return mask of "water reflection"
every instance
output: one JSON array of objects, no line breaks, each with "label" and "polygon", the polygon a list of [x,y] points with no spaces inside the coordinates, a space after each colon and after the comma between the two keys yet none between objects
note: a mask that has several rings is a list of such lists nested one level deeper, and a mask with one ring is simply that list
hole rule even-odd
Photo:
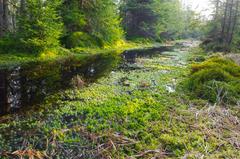
[{"label": "water reflection", "polygon": [[113,67],[118,66],[119,62],[123,60],[122,67],[126,65],[128,67],[127,63],[135,63],[137,57],[152,56],[158,54],[164,51],[170,51],[172,47],[163,46],[154,48],[126,51],[121,54],[121,56],[116,52],[111,52],[103,54],[93,55],[88,57],[83,60],[78,58],[74,56],[66,58],[63,60],[52,62],[32,62],[21,66],[6,70],[0,70],[0,114],[2,114],[15,111],[22,107],[29,106],[41,103],[45,97],[56,92],[72,87],[75,85],[74,87],[82,88],[85,83],[90,83],[109,73],[113,70]]},{"label": "water reflection", "polygon": [[72,86],[72,80],[77,76],[82,77],[85,83],[93,82],[97,79],[111,71],[114,66],[116,66],[120,58],[119,59],[115,52],[102,55],[94,55],[84,60],[79,60],[78,58],[70,57],[62,61],[52,62],[47,62],[41,63],[37,62],[33,62],[26,65],[13,68],[8,70],[0,71],[0,114],[15,111],[25,106],[30,106],[36,104],[41,103],[46,96],[58,91],[66,89]]}]

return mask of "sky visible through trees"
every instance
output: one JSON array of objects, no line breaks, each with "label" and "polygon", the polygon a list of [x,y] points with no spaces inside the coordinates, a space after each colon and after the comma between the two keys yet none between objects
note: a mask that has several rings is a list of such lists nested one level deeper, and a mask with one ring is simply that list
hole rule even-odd
[{"label": "sky visible through trees", "polygon": [[193,9],[198,12],[199,12],[203,15],[209,18],[209,17],[211,14],[212,10],[210,0],[182,0],[182,2],[185,6],[189,6],[189,4],[192,8]]}]

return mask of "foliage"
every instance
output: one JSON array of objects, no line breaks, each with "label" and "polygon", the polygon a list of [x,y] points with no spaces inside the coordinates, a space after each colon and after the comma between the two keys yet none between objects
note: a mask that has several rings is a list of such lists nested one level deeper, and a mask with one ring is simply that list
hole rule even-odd
[{"label": "foliage", "polygon": [[[67,50],[65,49],[57,49],[56,51],[54,50],[45,51],[40,54],[18,53],[20,52],[13,53],[13,51],[10,55],[10,53],[1,53],[0,56],[0,68],[3,69],[5,68],[10,69],[17,66],[21,66],[27,64],[36,62],[43,63],[47,61],[56,61],[67,58],[70,56],[75,56]],[[77,57],[77,55],[75,55],[76,59]]]},{"label": "foliage", "polygon": [[188,89],[194,93],[194,95],[195,95],[202,98],[207,99],[212,102],[236,103],[240,101],[237,100],[240,98],[240,91],[239,93],[240,87],[239,83],[240,81],[240,66],[239,66],[229,59],[226,59],[222,57],[212,57],[204,62],[197,64],[192,65],[192,71],[191,76],[188,81],[187,84]]},{"label": "foliage", "polygon": [[157,14],[153,11],[152,7],[153,1],[127,0],[123,0],[121,6],[121,12],[123,19],[123,24],[127,35],[126,35],[128,39],[135,38],[156,38],[157,36],[157,27],[156,29],[157,21]]},{"label": "foliage", "polygon": [[66,41],[66,45],[68,48],[85,47],[91,47],[93,48],[100,45],[98,43],[97,45],[96,39],[95,39],[86,33],[82,32],[73,32],[72,34],[71,32],[71,36],[70,34]]},{"label": "foliage", "polygon": [[11,14],[16,17],[16,23],[13,21],[15,27],[4,34],[5,37],[1,36],[0,41],[0,49],[2,53],[13,52],[37,53],[56,50],[59,46],[60,41],[63,46],[68,48],[81,47],[108,47],[113,46],[123,39],[123,35],[124,33],[120,25],[121,20],[118,13],[118,8],[117,4],[111,0],[96,0],[83,1],[73,0],[23,0],[18,3],[13,1],[14,8]]},{"label": "foliage", "polygon": [[240,1],[238,0],[215,0],[211,1],[212,5],[213,5],[214,11],[212,15],[213,17],[212,19],[208,21],[208,25],[206,27],[207,35],[205,40],[202,45],[207,51],[209,51],[220,52],[218,51],[227,52],[235,51],[239,50],[239,48],[237,44],[239,43],[239,23],[238,25],[239,17],[239,9]]},{"label": "foliage", "polygon": [[199,15],[190,9],[184,9],[180,1],[178,0],[164,1],[166,0],[149,0],[145,1],[139,0],[123,0],[120,7],[121,13],[122,18],[123,16],[123,26],[126,32],[126,38],[132,40],[142,38],[146,38],[159,41],[179,38],[184,37],[184,38],[189,37],[198,37],[202,35],[202,31],[203,23]]},{"label": "foliage", "polygon": [[114,46],[111,46],[103,48],[96,48],[95,46],[90,48],[88,47],[80,47],[74,48],[70,50],[62,48],[57,49],[53,49],[44,51],[39,54],[34,54],[15,52],[7,53],[7,51],[5,52],[0,52],[0,68],[11,68],[15,66],[18,66],[26,64],[33,62],[57,61],[60,59],[69,58],[69,56],[75,57],[77,60],[79,56],[87,57],[91,57],[92,55],[101,54],[107,54],[110,52],[116,52],[119,54],[126,50],[137,49],[141,49],[149,47],[155,47],[155,44],[154,44],[147,42],[137,42],[139,43],[133,42],[127,42],[123,40],[122,41],[118,41]]},{"label": "foliage", "polygon": [[[181,36],[184,30],[184,16],[185,12],[182,8],[182,5],[180,1],[178,0],[165,1],[163,0],[155,0],[152,6],[154,12],[157,13],[157,20],[158,18],[157,27],[157,35],[161,35],[160,36],[159,38],[166,39],[175,39]],[[191,22],[190,18],[188,18],[189,22]]]},{"label": "foliage", "polygon": [[103,41],[103,45],[113,44],[119,40],[123,37],[123,32],[120,26],[120,19],[118,15],[118,12],[116,4],[111,0],[104,0],[106,1],[97,0],[94,5],[90,7],[85,10],[87,19],[92,19],[90,20],[89,21],[89,25],[91,28],[91,32],[93,36]]},{"label": "foliage", "polygon": [[192,55],[189,59],[189,61],[194,62],[201,62],[205,61],[208,54],[207,54],[203,48],[199,47],[195,47],[189,50],[189,51]]},{"label": "foliage", "polygon": [[62,32],[62,24],[59,16],[57,12],[57,9],[61,3],[61,0],[50,0],[46,1],[40,0],[27,0],[25,8],[22,10],[22,14],[18,16],[17,21],[17,25],[19,26],[16,37],[18,41],[19,42],[15,45],[22,45],[17,47],[19,47],[26,52],[36,53],[58,47],[59,43],[58,39],[59,39]]},{"label": "foliage", "polygon": [[15,39],[15,35],[10,35],[6,36],[6,34],[4,37],[0,38],[0,52],[1,54],[12,53],[12,54],[17,53],[17,50],[18,52],[21,48],[21,45],[19,41],[13,40],[13,36]]},{"label": "foliage", "polygon": [[[97,46],[102,47],[108,45],[114,45],[117,41],[122,39],[123,35],[123,32],[120,26],[120,19],[117,12],[117,5],[110,0],[103,1],[99,0],[95,1],[92,0],[85,2],[73,0],[71,1],[65,1],[62,6],[62,12],[63,20],[65,24],[66,33],[63,39],[63,43],[69,48],[73,48],[77,46],[86,47],[90,47]],[[84,34],[81,37],[80,34]]]},{"label": "foliage", "polygon": [[181,38],[194,38],[198,39],[206,37],[205,36],[207,26],[207,22],[205,21],[201,15],[202,14],[197,13],[193,10],[191,10],[188,6],[187,9],[182,11],[183,21],[182,23],[183,27],[182,33],[180,35]]}]

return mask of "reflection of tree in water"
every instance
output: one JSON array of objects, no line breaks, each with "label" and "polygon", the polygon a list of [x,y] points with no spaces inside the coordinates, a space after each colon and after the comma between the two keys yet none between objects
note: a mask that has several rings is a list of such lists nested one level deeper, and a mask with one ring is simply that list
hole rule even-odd
[{"label": "reflection of tree in water", "polygon": [[[118,63],[119,57],[113,53],[102,55],[94,55],[86,61],[77,60],[77,58],[73,58],[65,59],[65,61],[59,62],[30,63],[21,67],[14,68],[6,73],[7,79],[7,91],[3,91],[1,88],[1,98],[7,98],[6,102],[1,102],[1,112],[4,112],[20,108],[24,106],[28,106],[36,104],[41,102],[46,96],[56,92],[62,90],[75,86],[78,88],[81,88],[87,83],[93,82],[99,78],[110,72],[114,66]],[[3,79],[4,75],[2,72],[1,74],[0,74]],[[75,82],[75,84],[72,83]]]}]

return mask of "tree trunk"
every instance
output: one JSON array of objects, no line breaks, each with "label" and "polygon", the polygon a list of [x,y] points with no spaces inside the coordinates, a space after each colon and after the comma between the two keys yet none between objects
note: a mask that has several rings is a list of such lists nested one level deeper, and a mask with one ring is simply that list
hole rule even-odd
[{"label": "tree trunk", "polygon": [[224,42],[224,39],[226,39],[225,32],[227,18],[228,8],[228,3],[229,5],[228,1],[228,0],[226,2],[224,14],[223,16],[222,27],[221,37]]},{"label": "tree trunk", "polygon": [[231,33],[231,29],[234,22],[233,17],[233,13],[234,11],[233,10],[234,0],[231,0],[230,4],[229,2],[229,13],[227,25],[226,30],[226,40],[225,38],[226,42],[226,43],[228,46],[229,48],[229,44]]},{"label": "tree trunk", "polygon": [[231,44],[233,39],[233,35],[235,30],[238,19],[239,11],[239,0],[236,0],[235,15],[234,13],[233,23],[232,27],[230,31],[230,37],[229,35],[228,45],[230,45]]},{"label": "tree trunk", "polygon": [[3,22],[4,18],[3,20],[4,14],[4,2],[3,1],[5,0],[0,0],[0,36],[1,38],[4,34],[4,20]]},{"label": "tree trunk", "polygon": [[214,18],[216,22],[219,16],[220,4],[220,0],[216,0],[216,5],[215,3],[216,6],[215,11],[215,15]]},{"label": "tree trunk", "polygon": [[3,17],[3,26],[5,30],[5,32],[8,31],[9,27],[9,10],[8,6],[9,8],[7,0],[3,0],[3,8],[4,12]]},{"label": "tree trunk", "polygon": [[9,6],[10,2],[9,0],[0,0],[0,37],[2,37],[6,32],[10,31],[12,26],[13,26],[12,21],[13,23],[12,19],[12,16],[10,14],[10,9],[9,11],[10,4]]}]

